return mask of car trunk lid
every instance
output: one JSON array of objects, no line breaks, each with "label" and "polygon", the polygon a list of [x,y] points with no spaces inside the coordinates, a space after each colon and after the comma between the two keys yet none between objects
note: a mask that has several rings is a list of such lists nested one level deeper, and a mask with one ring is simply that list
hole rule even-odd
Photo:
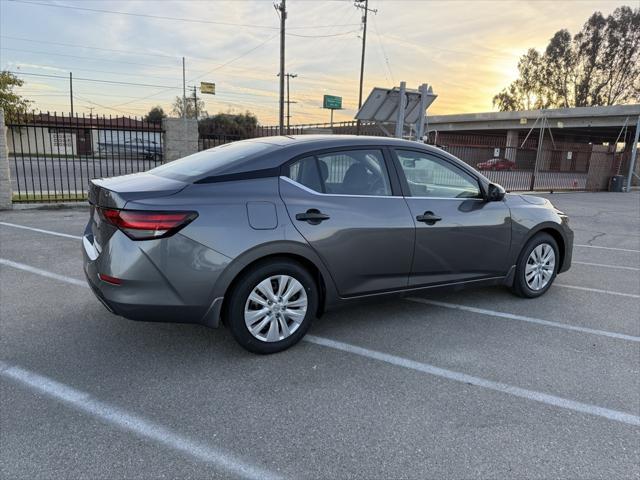
[{"label": "car trunk lid", "polygon": [[98,208],[123,209],[130,202],[144,199],[170,196],[179,192],[186,187],[188,183],[143,172],[116,177],[94,179],[90,181],[88,196],[90,207],[90,221],[89,228],[94,246],[99,252],[105,244],[118,228],[103,219]]}]

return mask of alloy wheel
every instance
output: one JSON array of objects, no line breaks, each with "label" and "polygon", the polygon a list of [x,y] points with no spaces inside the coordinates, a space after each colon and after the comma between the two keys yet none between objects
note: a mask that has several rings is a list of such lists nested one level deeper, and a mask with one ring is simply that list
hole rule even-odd
[{"label": "alloy wheel", "polygon": [[534,248],[528,257],[525,269],[525,280],[529,288],[534,291],[539,291],[545,288],[549,283],[553,277],[555,266],[555,252],[552,246],[547,243],[541,243]]},{"label": "alloy wheel", "polygon": [[251,292],[246,301],[244,311],[244,318],[247,329],[255,338],[265,342],[275,342],[283,340],[293,334],[301,325],[306,315],[308,304],[307,294],[303,285],[293,277],[288,275],[274,275],[260,282]]}]

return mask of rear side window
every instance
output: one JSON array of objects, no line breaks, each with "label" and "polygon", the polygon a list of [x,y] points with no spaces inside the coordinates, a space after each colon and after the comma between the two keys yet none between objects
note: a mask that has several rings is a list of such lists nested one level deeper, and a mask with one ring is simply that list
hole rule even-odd
[{"label": "rear side window", "polygon": [[378,150],[351,150],[342,152],[333,152],[304,158],[290,165],[288,177],[297,182],[315,191],[331,194],[377,196],[391,196],[391,190],[389,178],[382,152]]},{"label": "rear side window", "polygon": [[315,157],[307,157],[297,161],[289,166],[289,172],[288,177],[296,182],[309,188],[317,192],[322,192],[323,188],[321,179]]},{"label": "rear side window", "polygon": [[265,143],[240,141],[219,146],[211,149],[196,153],[149,170],[149,173],[186,182],[194,181],[206,175],[225,174],[228,167],[249,161],[265,153],[275,146]]}]

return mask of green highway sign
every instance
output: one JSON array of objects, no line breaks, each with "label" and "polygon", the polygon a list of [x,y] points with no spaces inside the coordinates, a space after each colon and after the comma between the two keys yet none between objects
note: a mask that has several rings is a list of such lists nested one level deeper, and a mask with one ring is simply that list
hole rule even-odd
[{"label": "green highway sign", "polygon": [[323,108],[328,109],[334,110],[337,109],[342,109],[342,97],[330,95],[324,95],[323,102]]},{"label": "green highway sign", "polygon": [[215,83],[205,82],[201,82],[200,90],[202,94],[211,94],[215,95]]}]

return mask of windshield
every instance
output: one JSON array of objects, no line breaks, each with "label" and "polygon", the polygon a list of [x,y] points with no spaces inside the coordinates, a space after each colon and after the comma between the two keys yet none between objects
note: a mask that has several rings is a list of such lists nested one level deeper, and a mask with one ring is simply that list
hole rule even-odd
[{"label": "windshield", "polygon": [[211,149],[196,153],[149,170],[149,173],[177,180],[190,182],[208,175],[225,173],[226,167],[257,156],[275,147],[267,143],[251,142],[245,142],[241,141],[222,145]]}]

